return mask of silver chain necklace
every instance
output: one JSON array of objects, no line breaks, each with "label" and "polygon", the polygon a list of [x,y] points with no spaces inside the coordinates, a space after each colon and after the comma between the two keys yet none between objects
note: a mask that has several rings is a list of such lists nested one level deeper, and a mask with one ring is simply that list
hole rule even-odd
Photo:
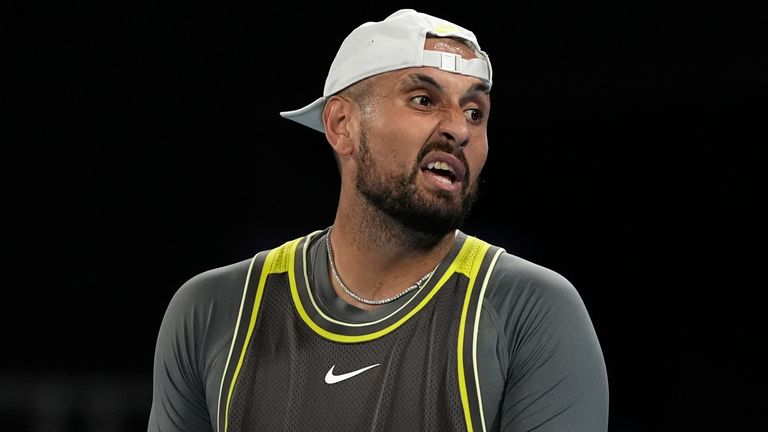
[{"label": "silver chain necklace", "polygon": [[362,303],[370,305],[379,305],[391,302],[416,289],[421,288],[426,281],[433,274],[437,267],[423,276],[412,285],[408,287],[403,291],[395,295],[379,300],[372,300],[361,297],[350,290],[342,281],[336,269],[332,248],[330,242],[332,227],[331,225],[326,236],[326,246],[330,268],[333,275],[339,285],[349,296]]}]

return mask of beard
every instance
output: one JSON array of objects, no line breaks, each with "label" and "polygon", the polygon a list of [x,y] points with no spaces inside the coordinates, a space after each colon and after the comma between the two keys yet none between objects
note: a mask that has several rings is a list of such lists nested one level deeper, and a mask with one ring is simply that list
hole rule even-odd
[{"label": "beard", "polygon": [[[419,235],[428,243],[438,240],[461,226],[469,214],[478,194],[477,182],[469,185],[469,170],[463,152],[455,150],[450,144],[442,142],[429,142],[419,153],[410,174],[395,174],[387,175],[381,172],[372,157],[364,129],[360,137],[360,150],[356,157],[359,168],[356,179],[356,187],[371,205],[405,228]],[[445,191],[428,192],[417,187],[416,180],[420,172],[420,161],[432,150],[439,150],[453,154],[468,168],[462,183],[461,193],[457,197]]]}]

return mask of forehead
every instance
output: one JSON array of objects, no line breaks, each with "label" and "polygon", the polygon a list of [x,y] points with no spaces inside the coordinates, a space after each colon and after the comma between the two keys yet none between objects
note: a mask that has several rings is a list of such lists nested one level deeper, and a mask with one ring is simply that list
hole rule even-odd
[{"label": "forehead", "polygon": [[462,41],[451,38],[443,37],[426,37],[424,48],[428,50],[441,51],[460,55],[466,59],[470,59],[477,58],[477,56],[472,48]]}]

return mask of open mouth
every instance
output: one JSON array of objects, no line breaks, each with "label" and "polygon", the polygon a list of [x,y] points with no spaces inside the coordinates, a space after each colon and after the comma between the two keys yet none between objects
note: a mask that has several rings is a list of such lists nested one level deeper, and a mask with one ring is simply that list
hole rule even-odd
[{"label": "open mouth", "polygon": [[462,183],[465,179],[467,171],[463,161],[452,154],[440,151],[433,151],[426,155],[422,160],[420,167],[423,173],[427,174],[435,181],[441,184],[448,185],[456,185]]},{"label": "open mouth", "polygon": [[446,184],[452,184],[456,181],[457,177],[454,169],[448,164],[445,162],[437,161],[435,162],[429,162],[426,166],[422,167],[422,171],[428,171],[435,176],[436,180]]}]

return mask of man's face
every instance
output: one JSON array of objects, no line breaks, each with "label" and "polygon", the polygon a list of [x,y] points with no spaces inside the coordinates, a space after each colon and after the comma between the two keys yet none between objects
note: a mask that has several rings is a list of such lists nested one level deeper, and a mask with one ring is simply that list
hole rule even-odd
[{"label": "man's face", "polygon": [[[477,193],[478,177],[487,157],[487,118],[490,108],[490,99],[485,85],[479,79],[426,67],[400,70],[377,76],[371,86],[372,96],[362,109],[358,148],[355,156],[357,163],[356,187],[376,207],[408,228],[430,235],[441,236],[459,227],[469,212]],[[459,42],[437,38],[430,49],[454,52],[451,43],[461,44],[456,50],[468,49]]]}]

